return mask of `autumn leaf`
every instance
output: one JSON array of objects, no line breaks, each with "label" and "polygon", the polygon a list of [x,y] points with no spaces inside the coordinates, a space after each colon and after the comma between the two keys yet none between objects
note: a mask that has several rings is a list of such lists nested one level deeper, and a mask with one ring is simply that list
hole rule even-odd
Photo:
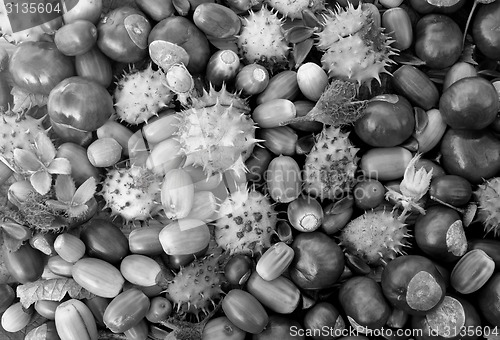
[{"label": "autumn leaf", "polygon": [[71,217],[78,217],[82,215],[87,211],[88,207],[86,204],[94,196],[97,187],[95,178],[91,177],[88,179],[77,189],[71,176],[65,175],[59,175],[56,180],[55,187],[55,192],[57,200],[47,200],[47,204],[55,209],[62,210]]},{"label": "autumn leaf", "polygon": [[24,112],[29,109],[35,106],[41,107],[46,105],[48,100],[48,96],[41,94],[34,94],[27,91],[17,86],[14,86],[11,91],[13,98],[13,103],[12,112]]},{"label": "autumn leaf", "polygon": [[17,294],[23,307],[27,308],[37,301],[41,300],[60,301],[68,294],[71,298],[80,299],[93,297],[93,294],[82,287],[71,278],[60,278],[56,279],[38,280],[36,281],[17,286]]}]

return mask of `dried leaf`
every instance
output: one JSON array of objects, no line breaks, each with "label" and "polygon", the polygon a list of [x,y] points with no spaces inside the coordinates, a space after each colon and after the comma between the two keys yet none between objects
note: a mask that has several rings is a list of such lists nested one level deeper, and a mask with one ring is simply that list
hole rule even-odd
[{"label": "dried leaf", "polygon": [[71,176],[67,175],[60,175],[56,177],[55,188],[55,192],[56,198],[60,201],[64,203],[70,204],[76,191],[76,187],[74,182]]},{"label": "dried leaf", "polygon": [[96,191],[96,182],[94,177],[90,177],[77,189],[73,197],[72,202],[74,204],[78,205],[82,205],[89,201],[94,195]]},{"label": "dried leaf", "polygon": [[78,284],[76,281],[71,278],[59,278],[57,279],[39,280],[24,284],[18,286],[16,290],[18,296],[23,307],[27,308],[37,301],[41,300],[60,301],[68,294],[71,298],[80,299],[89,298],[93,297],[93,294],[89,292]]},{"label": "dried leaf", "polygon": [[14,161],[17,166],[21,169],[21,171],[29,173],[38,171],[43,167],[36,155],[32,152],[28,150],[16,148],[14,151]]},{"label": "dried leaf", "polygon": [[47,168],[48,172],[52,174],[70,175],[71,173],[71,163],[65,158],[54,158],[50,163]]},{"label": "dried leaf", "polygon": [[48,164],[55,158],[56,154],[56,150],[52,142],[46,133],[41,132],[36,135],[35,140],[35,145],[38,157],[44,164]]},{"label": "dried leaf", "polygon": [[30,182],[33,187],[39,194],[44,195],[48,193],[50,189],[52,182],[52,177],[47,171],[43,170],[42,171],[38,171],[34,173],[30,176]]},{"label": "dried leaf", "polygon": [[314,44],[314,39],[310,38],[296,44],[294,44],[292,52],[293,54],[293,59],[295,63],[295,68],[297,68],[302,64],[309,54]]},{"label": "dried leaf", "polygon": [[393,57],[394,61],[398,63],[398,64],[402,64],[416,66],[422,66],[426,65],[426,62],[420,59],[411,53],[405,52],[400,53],[400,54]]},{"label": "dried leaf", "polygon": [[355,101],[357,90],[355,83],[338,79],[334,79],[326,88],[317,102],[313,109],[308,112],[305,116],[295,118],[280,125],[286,125],[292,123],[304,121],[317,121],[327,125],[340,126],[353,123],[361,117],[367,104],[367,101]]},{"label": "dried leaf", "polygon": [[460,55],[459,61],[465,62],[475,66],[479,65],[478,64],[474,59],[475,50],[476,46],[473,42],[472,38],[468,33],[464,42],[464,45],[461,56]]},{"label": "dried leaf", "polygon": [[12,111],[17,113],[24,112],[29,109],[35,106],[41,107],[46,105],[49,97],[41,94],[34,94],[27,91],[17,86],[14,86],[11,91],[13,98],[13,106]]}]

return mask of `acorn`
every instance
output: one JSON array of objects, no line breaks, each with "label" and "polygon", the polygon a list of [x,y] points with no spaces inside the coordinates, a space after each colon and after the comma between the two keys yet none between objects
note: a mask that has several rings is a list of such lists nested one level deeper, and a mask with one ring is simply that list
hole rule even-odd
[{"label": "acorn", "polygon": [[[219,88],[225,83],[232,81],[236,76],[238,72],[240,67],[240,63],[239,56],[234,51],[225,49],[227,50],[220,50],[214,53],[209,60],[206,69],[206,80],[210,83],[215,87]],[[220,5],[216,6],[224,7]]]},{"label": "acorn", "polygon": [[153,144],[157,144],[164,140],[173,136],[178,129],[178,114],[173,110],[169,109],[159,115],[154,117],[148,121],[149,122],[142,127],[142,133],[144,137],[149,143]]},{"label": "acorn", "polygon": [[408,99],[412,104],[420,107],[425,110],[429,110],[438,106],[440,96],[437,88],[427,75],[422,71],[411,65],[403,65],[393,73],[393,84],[396,91]]},{"label": "acorn", "polygon": [[212,192],[207,190],[208,191],[196,191],[194,194],[193,203],[193,207],[189,213],[187,218],[200,220],[206,222],[211,222],[214,220],[218,207],[217,200],[215,196]]},{"label": "acorn", "polygon": [[193,254],[204,249],[208,246],[210,239],[210,232],[208,226],[203,221],[194,219],[186,219],[177,220],[169,224],[163,228],[159,235],[160,242],[165,253],[169,255],[186,255]]},{"label": "acorn", "polygon": [[191,176],[185,171],[181,169],[172,169],[166,173],[164,181],[161,187],[161,202],[164,208],[165,212],[167,218],[178,219],[186,217],[192,209],[194,198],[194,185]]},{"label": "acorn", "polygon": [[393,6],[393,7],[385,11],[382,16],[382,25],[387,33],[391,36],[394,41],[391,46],[401,51],[408,49],[412,45],[413,37],[413,31],[412,27],[411,20],[406,10],[397,6]]},{"label": "acorn", "polygon": [[123,287],[124,279],[119,270],[114,266],[102,260],[95,258],[83,258],[75,263],[72,268],[72,277],[77,283],[88,291],[98,296],[106,298],[113,298],[119,294]]},{"label": "acorn", "polygon": [[372,148],[361,157],[360,164],[360,168],[365,177],[377,179],[380,181],[384,181],[395,180],[403,177],[406,168],[412,158],[411,152],[404,148],[400,147],[388,147],[384,148]]},{"label": "acorn", "polygon": [[289,100],[285,99],[274,99],[265,102],[257,106],[252,113],[252,117],[255,122],[262,128],[270,128],[279,127],[281,123],[288,121],[296,117],[296,108],[293,102]]},{"label": "acorn", "polygon": [[257,298],[262,305],[277,313],[284,314],[290,314],[297,308],[301,298],[301,293],[295,284],[287,278],[280,276],[272,280],[266,280],[259,275],[258,272],[253,272],[247,283],[247,291]]},{"label": "acorn", "polygon": [[316,63],[308,62],[300,66],[297,71],[297,82],[300,90],[304,96],[308,99],[312,101],[318,101],[325,89],[328,84],[328,76],[324,70],[318,65]]},{"label": "acorn", "polygon": [[451,286],[458,292],[462,294],[468,294],[478,291],[488,281],[493,274],[495,269],[495,261],[483,251],[479,249],[474,249],[466,253],[455,265],[451,273],[450,280]]},{"label": "acorn", "polygon": [[438,144],[445,132],[447,126],[443,119],[441,112],[437,109],[432,109],[426,112],[419,108],[415,108],[416,113],[415,116],[416,123],[415,130],[412,136],[418,141],[418,152],[423,153],[430,151]]},{"label": "acorn", "polygon": [[164,226],[161,225],[153,226],[145,226],[141,228],[134,229],[129,235],[128,240],[130,252],[134,254],[139,254],[151,256],[160,255],[163,253],[163,249],[161,243],[159,239],[159,235]]},{"label": "acorn", "polygon": [[465,62],[461,62],[459,61],[454,64],[448,71],[445,76],[443,83],[443,92],[454,83],[459,80],[464,78],[477,76],[477,71],[474,66],[469,63]]},{"label": "acorn", "polygon": [[122,147],[115,139],[110,137],[103,138],[97,139],[88,146],[87,151],[87,156],[91,164],[96,167],[109,167],[114,165],[121,159],[122,151]]},{"label": "acorn", "polygon": [[295,146],[298,140],[298,136],[296,132],[291,128],[287,126],[281,126],[283,127],[265,128],[257,130],[258,138],[264,140],[263,145],[276,155],[294,156],[296,147]]},{"label": "acorn", "polygon": [[60,304],[61,302],[57,301],[47,300],[39,300],[35,302],[34,307],[35,311],[43,317],[50,320],[55,320],[55,312],[57,308]]},{"label": "acorn", "polygon": [[3,313],[1,317],[1,325],[3,329],[8,332],[13,333],[18,332],[25,328],[29,323],[33,314],[34,309],[31,307],[26,310],[20,302],[16,302],[6,309]]},{"label": "acorn", "polygon": [[67,233],[63,233],[58,235],[54,242],[54,248],[57,254],[64,260],[71,263],[74,263],[81,259],[85,253],[86,248],[85,245],[81,239],[71,234]]},{"label": "acorn", "polygon": [[59,275],[65,277],[72,277],[72,273],[73,263],[69,262],[65,260],[60,256],[58,255],[54,255],[56,256],[51,256],[48,260],[47,265],[46,265],[51,272],[57,275]]},{"label": "acorn", "polygon": [[240,32],[241,26],[241,20],[235,12],[227,7],[216,3],[201,3],[195,8],[193,15],[193,20],[196,26],[207,35],[216,37],[217,38],[228,38],[234,36]]},{"label": "acorn", "polygon": [[469,181],[462,177],[454,175],[445,175],[432,179],[429,189],[430,198],[440,203],[445,203],[457,207],[465,205],[468,203],[472,195],[472,187]]},{"label": "acorn", "polygon": [[236,254],[231,257],[226,264],[224,268],[224,274],[229,283],[235,285],[242,285],[246,283],[252,272],[253,263],[251,258],[246,255],[240,254]]},{"label": "acorn", "polygon": [[271,78],[268,85],[264,91],[257,96],[256,100],[256,104],[259,105],[268,101],[275,99],[287,99],[293,101],[297,97],[300,92],[297,77],[297,72],[290,70],[286,70],[275,75]]},{"label": "acorn", "polygon": [[150,170],[155,174],[159,175],[163,175],[167,174],[171,170],[178,169],[180,165],[184,162],[185,156],[181,155],[180,151],[181,147],[179,142],[173,138],[168,138],[154,145],[146,161],[146,167]]},{"label": "acorn", "polygon": [[269,248],[261,257],[258,261],[256,267],[256,271],[263,280],[270,281],[274,280],[280,276],[285,272],[292,261],[294,256],[294,252],[292,248],[283,242],[278,242]]},{"label": "acorn", "polygon": [[324,215],[323,210],[319,202],[315,199],[311,197],[307,196],[301,196],[296,199],[289,204],[287,209],[287,213],[288,219],[293,227],[299,231],[304,232],[312,232],[319,228],[323,221]]},{"label": "acorn", "polygon": [[269,194],[274,201],[281,203],[288,203],[298,198],[301,192],[301,172],[298,163],[292,158],[288,156],[278,156],[270,162],[266,175],[266,180]]},{"label": "acorn", "polygon": [[117,296],[110,302],[105,311],[103,317],[104,324],[114,333],[123,333],[139,323],[146,315],[150,306],[150,299],[142,292],[136,288],[132,288],[123,292]]},{"label": "acorn", "polygon": [[156,279],[162,270],[160,266],[156,261],[149,257],[144,255],[133,254],[127,256],[123,258],[120,264],[120,271],[123,277],[129,282],[136,285],[146,287],[152,286],[157,283]]},{"label": "acorn", "polygon": [[212,318],[208,321],[203,329],[202,340],[218,340],[222,339],[233,340],[244,340],[246,336],[246,332],[242,330],[237,327],[225,316],[221,316]]},{"label": "acorn", "polygon": [[251,182],[261,182],[264,178],[264,174],[268,167],[274,156],[268,149],[259,147],[255,147],[250,157],[246,160],[245,165],[247,167],[248,171],[246,175],[247,180]]},{"label": "acorn", "polygon": [[269,84],[270,78],[269,73],[266,68],[261,65],[253,63],[245,66],[240,70],[236,76],[235,86],[237,90],[241,91],[245,95],[249,96],[258,94],[265,90]]}]

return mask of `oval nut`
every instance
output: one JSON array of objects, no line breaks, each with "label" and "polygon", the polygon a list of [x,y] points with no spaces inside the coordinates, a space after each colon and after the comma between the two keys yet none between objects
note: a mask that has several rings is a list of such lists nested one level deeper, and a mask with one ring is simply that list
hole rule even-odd
[{"label": "oval nut", "polygon": [[264,279],[255,271],[250,277],[247,283],[247,290],[261,302],[264,306],[277,313],[284,314],[291,314],[297,307],[301,298],[301,295],[299,290],[293,282],[282,276],[280,276],[270,281]]},{"label": "oval nut", "polygon": [[97,340],[98,336],[97,325],[93,315],[89,308],[81,301],[75,299],[71,299],[62,303],[56,308],[55,315],[55,323],[57,332],[61,340]]},{"label": "oval nut", "polygon": [[391,46],[402,51],[408,49],[411,45],[413,41],[413,31],[412,27],[411,20],[408,13],[405,9],[398,7],[394,7],[385,11],[382,17],[382,25],[387,33],[391,36],[394,41]]},{"label": "oval nut", "polygon": [[225,6],[214,3],[202,3],[195,8],[193,15],[193,20],[196,26],[207,35],[219,38],[229,38],[239,33],[241,28],[241,21],[234,11]]},{"label": "oval nut", "polygon": [[472,195],[472,187],[469,181],[462,177],[454,175],[444,175],[432,179],[429,189],[429,194],[432,199],[439,202],[443,202],[456,207],[466,205],[469,201]]},{"label": "oval nut", "polygon": [[301,172],[298,163],[292,158],[288,156],[278,156],[271,161],[266,172],[266,181],[268,188],[269,194],[274,201],[281,203],[288,203],[298,198],[301,192],[302,185],[301,184]]},{"label": "oval nut", "polygon": [[296,117],[296,109],[294,103],[289,100],[285,99],[274,99],[261,104],[255,108],[252,114],[253,120],[262,128],[270,128],[279,127],[281,123],[285,122],[292,119]]},{"label": "oval nut", "polygon": [[424,129],[419,131],[417,126],[415,133],[413,133],[413,137],[417,140],[418,144],[418,150],[421,154],[429,151],[433,149],[440,141],[446,130],[447,126],[443,119],[441,112],[437,109],[432,109],[424,113],[427,117],[428,121]]},{"label": "oval nut", "polygon": [[240,62],[238,54],[231,50],[224,49],[226,50],[220,50],[214,53],[210,58],[206,68],[206,72],[205,76],[207,81],[216,87],[219,87],[235,78],[237,74],[240,67]]},{"label": "oval nut", "polygon": [[360,164],[360,168],[365,176],[368,178],[374,178],[380,181],[386,181],[395,180],[403,177],[405,171],[412,157],[411,152],[404,148],[400,147],[389,147],[385,148],[373,148],[371,149],[361,157]]},{"label": "oval nut", "polygon": [[176,139],[172,138],[168,138],[156,144],[155,144],[146,160],[146,167],[154,173],[158,175],[164,175],[171,170],[176,169],[183,163],[185,158],[180,153],[181,148],[180,144]]},{"label": "oval nut", "polygon": [[208,226],[202,221],[195,219],[186,219],[188,218],[174,221],[163,228],[159,235],[160,242],[165,253],[169,255],[186,255],[193,254],[206,248],[210,240],[210,232]]},{"label": "oval nut", "polygon": [[287,212],[288,219],[291,225],[297,230],[303,232],[312,232],[319,228],[322,224],[324,216],[323,210],[319,202],[315,198],[308,196],[300,196],[288,205]]},{"label": "oval nut", "polygon": [[315,63],[309,62],[300,66],[297,72],[297,80],[299,88],[303,95],[308,99],[312,101],[318,101],[325,89],[328,84],[328,76],[324,70],[318,65]]},{"label": "oval nut", "polygon": [[262,256],[258,261],[256,267],[256,271],[260,277],[264,280],[271,281],[277,278],[283,274],[291,263],[294,257],[294,252],[292,248],[283,242],[278,242],[268,249]]},{"label": "oval nut", "polygon": [[1,317],[1,325],[4,330],[8,332],[14,333],[20,331],[26,327],[30,321],[33,313],[33,308],[30,307],[29,309],[25,310],[20,302],[16,302],[7,308],[3,313]]},{"label": "oval nut", "polygon": [[287,126],[283,126],[279,127],[269,128],[264,128],[257,130],[258,138],[264,140],[263,145],[276,155],[282,155],[291,156],[295,155],[297,140],[298,142],[298,136],[296,132],[291,128]]},{"label": "oval nut", "polygon": [[159,235],[164,226],[145,226],[145,227],[134,229],[129,235],[128,239],[130,252],[136,254],[148,255],[149,256],[160,255],[163,253],[163,249],[161,243],[159,239]]},{"label": "oval nut", "polygon": [[161,202],[164,208],[167,218],[176,219],[184,218],[188,215],[192,208],[194,199],[194,185],[191,176],[185,171],[181,169],[172,169],[165,174],[165,178],[161,188]]},{"label": "oval nut", "polygon": [[486,283],[493,274],[495,269],[495,261],[483,251],[479,249],[475,249],[466,253],[455,265],[450,276],[450,282],[452,287],[461,294],[469,294],[477,291]]},{"label": "oval nut", "polygon": [[121,158],[122,152],[122,147],[114,138],[108,137],[95,140],[89,145],[87,149],[87,156],[91,164],[96,167],[107,167],[115,165]]},{"label": "oval nut", "polygon": [[238,73],[236,76],[235,86],[237,90],[241,91],[245,95],[255,95],[260,93],[266,89],[269,83],[270,79],[269,73],[266,68],[261,65],[253,63],[253,64],[245,65]]},{"label": "oval nut", "polygon": [[150,306],[150,299],[142,292],[136,288],[132,288],[121,293],[112,300],[106,308],[103,317],[104,324],[114,333],[122,333],[137,325],[146,315]]},{"label": "oval nut", "polygon": [[287,99],[293,101],[298,95],[300,91],[298,84],[297,77],[297,72],[291,70],[287,70],[279,73],[270,78],[269,83],[265,90],[257,96],[256,100],[256,104],[259,105],[268,101],[275,99]]},{"label": "oval nut", "polygon": [[422,71],[411,65],[403,65],[393,73],[393,84],[397,92],[398,92],[410,101],[412,104],[427,110],[438,106],[440,96],[437,88],[428,76]]},{"label": "oval nut", "polygon": [[164,140],[173,136],[177,132],[178,128],[179,119],[179,115],[173,110],[168,109],[166,112],[162,113],[158,116],[154,117],[145,124],[142,128],[142,132],[145,139],[151,144],[157,144]]},{"label": "oval nut", "polygon": [[120,271],[123,277],[129,282],[136,285],[146,287],[152,286],[157,283],[156,279],[161,272],[162,271],[160,265],[156,261],[149,257],[144,255],[132,254],[134,255],[129,255],[124,258],[123,259],[120,264]]},{"label": "oval nut", "polygon": [[71,263],[74,263],[81,259],[85,253],[85,245],[81,239],[73,235],[68,233],[63,233],[58,235],[54,242],[54,248],[57,254],[64,260]]},{"label": "oval nut", "polygon": [[106,298],[113,298],[119,294],[123,287],[125,281],[119,270],[115,267],[107,262],[96,258],[82,258],[73,265],[72,272],[73,279],[81,286],[90,292],[98,296]]}]

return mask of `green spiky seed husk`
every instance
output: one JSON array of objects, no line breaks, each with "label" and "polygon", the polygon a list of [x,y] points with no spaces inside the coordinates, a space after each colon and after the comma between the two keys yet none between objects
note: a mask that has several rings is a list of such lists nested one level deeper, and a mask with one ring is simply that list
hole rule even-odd
[{"label": "green spiky seed husk", "polygon": [[256,142],[255,135],[255,124],[248,114],[249,109],[246,103],[235,94],[230,94],[224,89],[218,92],[212,89],[208,92],[205,91],[203,96],[193,100],[193,105],[179,114],[179,121],[176,137],[181,147],[180,153],[186,157],[185,165],[193,165],[202,167],[208,176],[231,169],[238,171],[245,170],[244,162],[250,155]]},{"label": "green spiky seed husk", "polygon": [[316,138],[315,144],[309,154],[307,155],[304,167],[304,189],[309,195],[322,199],[334,199],[351,190],[355,183],[355,172],[357,168],[358,158],[355,156],[359,149],[354,147],[350,141],[347,133],[340,132],[340,128],[332,127],[325,128]]},{"label": "green spiky seed husk", "polygon": [[173,303],[174,307],[178,312],[179,318],[185,318],[193,314],[198,320],[201,312],[206,316],[216,305],[217,300],[221,299],[222,289],[222,285],[225,281],[225,277],[223,273],[224,261],[224,256],[219,250],[214,254],[210,254],[200,259],[195,260],[185,267],[181,268],[176,274],[171,282],[169,282],[166,291],[168,296]]},{"label": "green spiky seed husk", "polygon": [[272,71],[288,66],[289,46],[285,39],[284,32],[282,28],[283,22],[278,16],[265,7],[261,7],[263,8],[257,12],[250,11],[249,15],[243,18],[241,31],[237,39],[237,43],[240,57],[248,64],[254,63],[258,63]]},{"label": "green spiky seed husk", "polygon": [[117,82],[117,86],[114,93],[114,97],[116,112],[119,119],[133,125],[140,124],[146,122],[169,104],[173,98],[173,93],[163,84],[163,80],[164,75],[161,70],[154,71],[151,66],[141,71],[135,70],[125,75]]},{"label": "green spiky seed husk", "polygon": [[477,219],[484,224],[486,233],[492,232],[495,237],[500,236],[500,177],[496,177],[485,181],[483,185],[479,185],[478,190],[474,194],[478,203],[478,208]]},{"label": "green spiky seed husk", "polygon": [[380,73],[388,73],[385,67],[394,62],[389,58],[397,52],[389,45],[393,42],[384,34],[382,29],[375,25],[371,13],[368,9],[364,10],[359,5],[356,9],[350,3],[346,9],[342,9],[338,6],[336,12],[330,10],[323,16],[324,28],[322,32],[318,33],[318,39],[317,48],[324,53],[321,60],[324,69],[328,72],[328,76],[352,81],[359,84],[370,83],[372,79],[377,79],[380,84]]},{"label": "green spiky seed husk", "polygon": [[364,260],[370,265],[383,265],[403,253],[402,247],[407,244],[406,239],[409,235],[406,225],[395,217],[393,213],[382,210],[376,211],[369,211],[348,223],[342,230],[339,238],[341,246],[349,253],[353,255],[358,256]]},{"label": "green spiky seed husk", "polygon": [[268,198],[262,194],[254,190],[251,191],[242,190],[231,193],[221,205],[219,211],[219,217],[215,223],[215,238],[218,245],[231,254],[244,254],[251,255],[262,252],[271,245],[271,236],[275,233],[277,221],[277,216]]},{"label": "green spiky seed husk", "polygon": [[322,10],[325,8],[325,4],[324,0],[267,0],[266,3],[270,5],[274,9],[291,19],[302,19],[302,11],[308,9],[313,12],[317,12]]},{"label": "green spiky seed husk", "polygon": [[40,132],[44,132],[42,124],[42,119],[36,119],[27,115],[20,115],[10,112],[0,113],[0,161],[2,161],[11,168],[14,164],[14,158],[13,153],[15,148],[24,149],[30,149],[36,135]]},{"label": "green spiky seed husk", "polygon": [[158,202],[159,200],[160,179],[148,170],[144,168],[136,166],[109,170],[102,184],[102,189],[100,194],[104,199],[106,203],[106,208],[110,208],[113,215],[119,215],[127,221],[138,220],[145,220],[149,218],[159,206]]}]

